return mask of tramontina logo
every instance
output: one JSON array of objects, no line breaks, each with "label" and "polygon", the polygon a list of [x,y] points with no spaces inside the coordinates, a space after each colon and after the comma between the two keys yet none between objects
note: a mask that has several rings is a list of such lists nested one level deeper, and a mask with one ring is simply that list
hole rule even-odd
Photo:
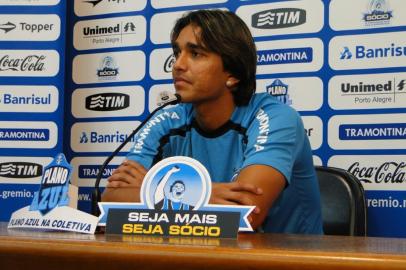
[{"label": "tramontina logo", "polygon": [[15,29],[16,27],[16,25],[10,22],[6,22],[8,23],[0,24],[0,30],[2,30],[5,32],[3,33],[7,33]]},{"label": "tramontina logo", "polygon": [[266,87],[266,91],[272,96],[276,97],[279,101],[285,104],[290,105],[292,104],[292,101],[289,96],[288,91],[288,85],[283,83],[280,79],[275,79],[271,84]]},{"label": "tramontina logo", "polygon": [[0,177],[15,178],[33,178],[38,177],[42,175],[42,165],[34,163],[26,162],[7,162],[3,163],[0,163]]},{"label": "tramontina logo", "polygon": [[97,70],[97,76],[98,76],[100,80],[114,80],[118,74],[118,69],[116,66],[116,64],[114,58],[110,56],[107,56],[103,58],[101,62],[100,69]]},{"label": "tramontina logo", "polygon": [[273,9],[259,12],[252,15],[252,27],[262,29],[271,29],[286,28],[300,25],[306,23],[306,11],[302,9],[292,8],[281,8],[279,9]]},{"label": "tramontina logo", "polygon": [[112,111],[121,110],[129,107],[130,101],[130,96],[126,94],[118,93],[104,93],[100,94],[97,94],[86,97],[86,109],[94,111]]},{"label": "tramontina logo", "polygon": [[165,73],[171,73],[172,71],[173,66],[176,60],[174,54],[171,54],[165,61],[164,65],[164,69],[163,67]]},{"label": "tramontina logo", "polygon": [[257,64],[260,65],[285,64],[302,63],[309,63],[313,61],[313,48],[309,47],[304,47],[302,48],[294,48],[278,49],[259,51],[257,53]]},{"label": "tramontina logo", "polygon": [[393,17],[392,12],[389,8],[388,3],[387,5],[386,0],[370,0],[367,9],[366,13],[364,13],[363,18],[364,22],[365,20],[365,25],[369,26],[380,25],[385,25],[389,24],[392,17]]}]

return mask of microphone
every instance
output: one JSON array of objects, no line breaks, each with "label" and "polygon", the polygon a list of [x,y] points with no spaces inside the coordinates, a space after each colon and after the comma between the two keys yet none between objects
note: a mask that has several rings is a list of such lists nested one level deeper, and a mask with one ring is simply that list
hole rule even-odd
[{"label": "microphone", "polygon": [[103,172],[106,168],[109,163],[134,136],[149,120],[156,112],[164,108],[169,105],[175,105],[181,102],[181,96],[177,94],[167,96],[166,100],[163,100],[164,104],[158,107],[149,114],[147,118],[143,120],[139,126],[134,130],[132,132],[103,163],[98,172],[95,183],[91,198],[91,211],[92,215],[97,216],[101,215],[99,210],[98,204],[101,200],[100,188],[99,187]]}]

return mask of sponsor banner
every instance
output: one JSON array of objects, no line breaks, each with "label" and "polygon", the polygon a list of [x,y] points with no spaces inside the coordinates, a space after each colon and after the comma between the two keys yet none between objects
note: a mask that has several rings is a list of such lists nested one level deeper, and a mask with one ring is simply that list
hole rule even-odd
[{"label": "sponsor banner", "polygon": [[[76,157],[72,159],[71,164],[73,167],[72,184],[77,185],[79,187],[94,187],[96,178],[99,172],[101,166],[107,158],[107,157]],[[113,159],[105,169],[103,172],[101,181],[100,183],[100,187],[105,187],[107,178],[111,176],[114,170],[124,161],[125,157],[123,156],[118,156],[113,158]]]},{"label": "sponsor banner", "polygon": [[76,15],[80,17],[85,16],[95,15],[116,13],[125,12],[140,11],[145,9],[147,2],[147,0],[74,0],[74,11]]},{"label": "sponsor banner", "polygon": [[41,148],[50,149],[56,146],[57,142],[58,134],[58,130],[57,125],[53,122],[45,122],[23,121],[0,121],[0,148],[21,148],[34,149]]},{"label": "sponsor banner", "polygon": [[353,149],[357,150],[362,149],[402,149],[406,148],[406,114],[368,114],[364,115],[340,115],[334,116],[329,120],[328,125],[329,134],[328,135],[328,142],[331,148],[336,149]]},{"label": "sponsor banner", "polygon": [[240,16],[246,23],[249,27],[251,32],[254,37],[269,36],[306,33],[313,33],[318,32],[322,29],[324,22],[324,5],[322,1],[306,0],[299,1],[287,1],[254,5],[242,6],[237,9],[236,14]]},{"label": "sponsor banner", "polygon": [[150,24],[151,29],[150,30],[150,38],[153,44],[170,44],[170,34],[174,24],[177,19],[182,16],[185,11],[181,11],[179,12],[161,13],[155,14],[151,17]]},{"label": "sponsor banner", "polygon": [[146,39],[146,19],[142,16],[128,16],[126,17],[122,17],[99,19],[95,20],[81,21],[77,22],[74,27],[73,42],[75,49],[80,50],[84,50],[106,48],[126,47],[131,46],[138,46],[143,44]]},{"label": "sponsor banner", "polygon": [[4,76],[33,77],[51,77],[57,75],[59,71],[59,53],[54,50],[0,50],[0,77]]},{"label": "sponsor banner", "polygon": [[149,64],[150,68],[150,76],[155,80],[172,79],[172,68],[176,60],[173,54],[173,52],[172,48],[166,48],[162,49],[158,49],[154,50],[151,52]]},{"label": "sponsor banner", "polygon": [[337,156],[332,156],[328,162],[328,166],[330,166],[342,168],[348,171],[358,178],[362,183],[365,190],[406,190],[406,157],[403,155],[339,155]]},{"label": "sponsor banner", "polygon": [[406,103],[406,73],[383,73],[381,74],[369,74],[357,75],[335,76],[330,79],[329,84],[329,104],[331,108],[340,110],[341,109],[371,109],[394,108],[404,108]]},{"label": "sponsor banner", "polygon": [[338,70],[367,69],[393,67],[404,67],[406,64],[406,32],[393,32],[389,33],[369,34],[359,35],[337,36],[331,39],[329,46],[329,64],[333,69]]},{"label": "sponsor banner", "polygon": [[58,106],[59,102],[59,96],[58,89],[53,86],[47,86],[39,85],[35,86],[21,85],[0,85],[0,112],[23,112],[44,113],[48,113],[55,112]]},{"label": "sponsor banner", "polygon": [[257,74],[271,74],[280,73],[301,72],[316,71],[320,70],[324,62],[323,51],[323,42],[317,38],[309,38],[307,39],[296,39],[272,41],[256,42],[257,50]]},{"label": "sponsor banner", "polygon": [[322,144],[323,140],[323,125],[322,121],[319,117],[315,116],[304,116],[300,117],[302,118],[304,124],[305,130],[310,142],[312,150],[316,150],[320,148]]},{"label": "sponsor banner", "polygon": [[[165,99],[168,95],[169,94],[175,94],[176,91],[173,84],[156,84],[151,87],[149,93],[149,111],[151,112],[161,105],[163,105],[166,99]],[[174,105],[170,105],[165,108],[168,108]]]},{"label": "sponsor banner", "polygon": [[9,184],[36,184],[40,183],[43,171],[43,168],[51,162],[53,158],[49,157],[32,157],[0,156],[0,183]]},{"label": "sponsor banner", "polygon": [[139,101],[145,101],[145,94],[144,89],[140,86],[121,86],[119,87],[86,88],[76,89],[72,95],[72,113],[75,118],[89,118],[112,117],[119,117],[138,116],[144,112],[144,103]]},{"label": "sponsor banner", "polygon": [[49,5],[50,6],[59,4],[60,0],[0,0],[0,6],[6,6],[10,5],[17,6],[47,6]]},{"label": "sponsor banner", "polygon": [[[115,121],[113,122],[95,122],[75,123],[71,129],[71,147],[73,151],[78,152],[112,152],[125,140],[140,123],[139,121]],[[124,152],[128,152],[134,143],[134,138],[121,150]]]},{"label": "sponsor banner", "polygon": [[315,166],[322,166],[323,164],[321,158],[315,155],[313,155],[313,162]]},{"label": "sponsor banner", "polygon": [[135,81],[139,81],[143,79],[145,75],[146,57],[144,52],[140,51],[124,51],[122,52],[115,52],[79,55],[73,59],[72,79],[77,84],[102,83],[120,82]]},{"label": "sponsor banner", "polygon": [[152,0],[151,2],[152,6],[156,9],[165,8],[177,7],[184,6],[189,6],[207,4],[211,4],[224,3],[228,1],[229,0],[196,0],[192,1],[188,0]]},{"label": "sponsor banner", "polygon": [[332,0],[330,3],[329,21],[331,28],[337,31],[346,30],[352,30],[372,28],[377,28],[399,26],[406,26],[406,17],[402,15],[404,8],[404,0],[382,0],[378,1],[374,0],[357,1],[347,0]]},{"label": "sponsor banner", "polygon": [[60,19],[58,15],[50,14],[43,14],[39,15],[31,14],[10,14],[4,15],[3,13],[0,17],[0,40],[5,41],[52,41],[57,40],[60,34],[61,23]]},{"label": "sponsor banner", "polygon": [[[302,77],[298,78],[289,78],[273,79],[257,80],[256,93],[265,92],[275,97],[281,102],[291,106],[298,111],[316,111],[321,108],[323,101],[323,83],[321,79],[317,77]],[[302,101],[306,100],[306,102]]]}]

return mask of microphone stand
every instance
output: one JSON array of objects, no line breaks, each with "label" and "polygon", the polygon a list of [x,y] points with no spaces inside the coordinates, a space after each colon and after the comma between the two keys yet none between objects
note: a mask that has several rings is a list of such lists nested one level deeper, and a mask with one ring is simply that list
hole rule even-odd
[{"label": "microphone stand", "polygon": [[169,105],[173,105],[177,104],[182,100],[179,94],[175,94],[172,100],[168,100],[164,105],[158,107],[150,113],[146,119],[134,130],[132,132],[117,148],[104,162],[100,168],[97,175],[94,188],[92,192],[91,201],[91,214],[98,217],[100,215],[100,211],[98,207],[98,204],[101,200],[100,187],[99,187],[103,172],[106,168],[109,163],[134,136],[149,120],[156,112],[164,108]]}]

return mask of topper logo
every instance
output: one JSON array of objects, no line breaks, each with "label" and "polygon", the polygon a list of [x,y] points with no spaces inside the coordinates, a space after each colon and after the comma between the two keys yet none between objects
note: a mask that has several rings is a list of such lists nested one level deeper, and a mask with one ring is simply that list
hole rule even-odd
[{"label": "topper logo", "polygon": [[34,163],[26,162],[7,162],[5,163],[0,163],[0,176],[2,177],[13,178],[33,178],[38,177],[42,175],[42,165]]}]

